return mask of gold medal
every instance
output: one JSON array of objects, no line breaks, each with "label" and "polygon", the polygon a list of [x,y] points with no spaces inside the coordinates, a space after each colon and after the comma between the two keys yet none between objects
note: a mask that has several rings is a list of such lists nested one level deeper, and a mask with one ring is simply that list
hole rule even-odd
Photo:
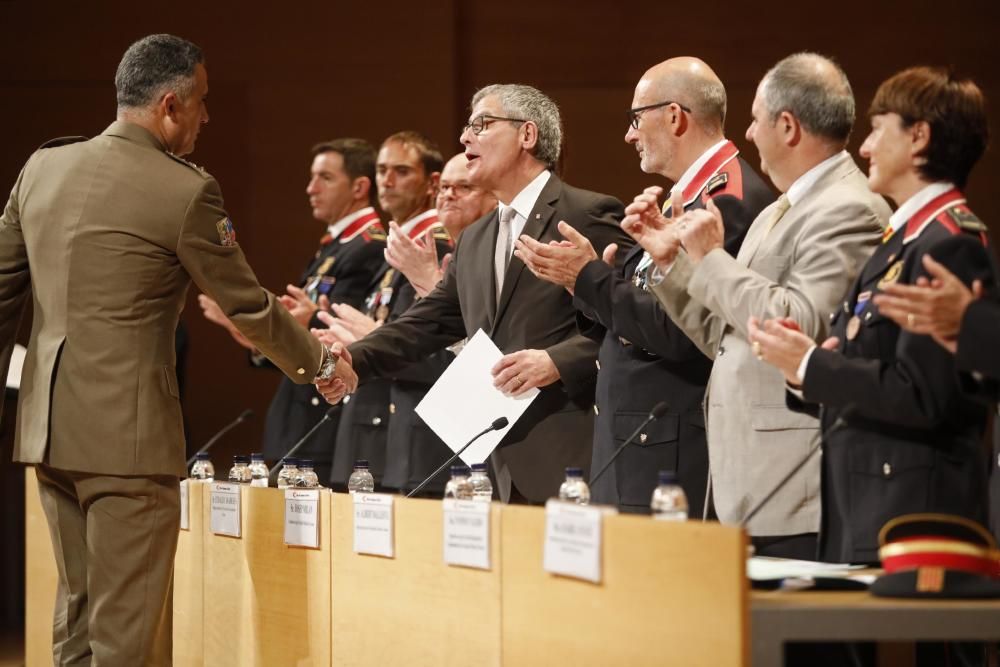
[{"label": "gold medal", "polygon": [[899,278],[902,269],[903,261],[899,260],[890,266],[883,277],[878,282],[878,287],[881,287],[885,285],[895,283]]},{"label": "gold medal", "polygon": [[846,326],[846,338],[849,340],[854,340],[857,336],[860,330],[861,324],[860,318],[856,315],[851,317]]},{"label": "gold medal", "polygon": [[382,304],[377,307],[375,314],[375,319],[379,321],[385,322],[389,314],[389,309],[388,305]]}]

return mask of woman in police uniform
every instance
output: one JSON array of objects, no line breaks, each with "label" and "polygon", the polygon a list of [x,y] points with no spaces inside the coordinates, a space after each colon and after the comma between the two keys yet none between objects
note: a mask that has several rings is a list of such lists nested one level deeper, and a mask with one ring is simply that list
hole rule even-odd
[{"label": "woman in police uniform", "polygon": [[920,258],[929,253],[969,285],[975,278],[992,285],[985,227],[969,209],[961,190],[970,171],[985,149],[987,134],[983,95],[973,82],[956,79],[940,69],[909,68],[881,84],[869,112],[872,129],[860,151],[869,161],[869,187],[898,204],[882,240],[833,317],[830,339],[818,347],[787,320],[771,320],[761,324],[751,320],[751,340],[759,358],[778,366],[801,391],[788,399],[802,409],[822,407],[823,449],[823,515],[820,540],[821,559],[842,562],[877,563],[878,532],[884,523],[895,516],[917,512],[944,512],[982,521],[985,516],[985,467],[979,444],[986,424],[986,409],[958,391],[953,357],[929,336],[909,333],[881,314],[871,298],[891,283],[911,284],[927,274]]}]

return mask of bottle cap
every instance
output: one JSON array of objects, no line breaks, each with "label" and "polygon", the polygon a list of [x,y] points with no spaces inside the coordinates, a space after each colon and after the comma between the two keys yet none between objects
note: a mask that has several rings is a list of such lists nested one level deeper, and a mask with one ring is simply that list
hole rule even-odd
[{"label": "bottle cap", "polygon": [[234,464],[241,463],[249,463],[250,458],[246,455],[234,455],[233,460]]},{"label": "bottle cap", "polygon": [[251,461],[264,461],[264,454],[262,453],[252,453],[250,456]]},{"label": "bottle cap", "polygon": [[566,467],[565,472],[567,477],[576,478],[582,478],[583,474],[582,468],[578,467]]},{"label": "bottle cap", "polygon": [[369,469],[369,460],[359,459],[355,461],[354,468],[357,469]]},{"label": "bottle cap", "polygon": [[199,452],[196,456],[196,460],[202,461],[206,461],[210,459],[210,454],[207,452]]},{"label": "bottle cap", "polygon": [[299,459],[298,462],[299,467],[305,468],[306,467],[310,468],[314,466],[314,461],[310,459]]},{"label": "bottle cap", "polygon": [[461,475],[469,475],[469,468],[463,464],[451,465],[450,471],[452,476]]},{"label": "bottle cap", "polygon": [[285,457],[282,461],[283,465],[288,466],[297,466],[299,462],[299,459],[295,457]]},{"label": "bottle cap", "polygon": [[667,484],[677,484],[677,479],[676,472],[672,470],[661,470],[658,474],[658,480],[660,485]]},{"label": "bottle cap", "polygon": [[487,472],[487,465],[484,463],[476,463],[471,466],[472,472]]}]

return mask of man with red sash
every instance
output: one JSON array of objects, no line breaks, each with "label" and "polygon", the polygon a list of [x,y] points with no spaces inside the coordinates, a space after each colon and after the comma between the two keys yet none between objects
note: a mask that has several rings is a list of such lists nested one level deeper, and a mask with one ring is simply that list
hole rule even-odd
[{"label": "man with red sash", "polygon": [[[548,246],[527,239],[517,250],[539,277],[562,285],[573,293],[581,331],[600,343],[595,411],[596,417],[592,470],[599,470],[660,401],[667,402],[667,413],[643,429],[634,447],[626,448],[591,490],[595,502],[616,504],[624,511],[647,512],[659,470],[674,470],[687,495],[693,515],[701,516],[705,506],[708,460],[702,402],[712,363],[670,319],[646,288],[653,261],[638,245],[626,254],[619,270],[600,259],[585,238],[570,247]],[[643,172],[662,175],[675,184],[663,211],[702,209],[710,198],[725,215],[725,251],[735,256],[751,222],[774,198],[770,189],[741,157],[735,145],[724,137],[726,94],[722,82],[704,62],[694,58],[672,58],[648,70],[636,85],[625,141],[637,147]]]},{"label": "man with red sash", "polygon": [[[362,305],[375,271],[380,266],[386,238],[385,231],[373,206],[375,199],[375,149],[365,140],[353,138],[341,138],[313,146],[309,183],[306,190],[314,219],[326,225],[326,232],[320,241],[320,246],[296,285],[289,284],[282,302],[304,327],[322,326],[317,317],[320,302],[340,303],[354,307]],[[322,397],[283,378],[269,406],[264,433],[263,450],[268,460],[277,461],[322,418],[328,408]],[[329,475],[339,414],[335,415],[297,452],[300,457],[313,459],[318,475]],[[199,300],[207,318],[225,327],[239,343],[251,350],[251,361],[256,367],[270,366],[233,327],[207,296],[201,295]]]},{"label": "man with red sash", "polygon": [[[373,379],[363,385],[345,403],[337,437],[338,445],[330,481],[335,487],[345,484],[357,459],[366,459],[377,483],[386,488],[405,491],[414,487],[451,454],[450,450],[412,411],[454,357],[448,351],[442,351],[386,377]],[[377,157],[376,178],[381,206],[391,216],[390,235],[404,236],[417,243],[434,243],[439,258],[452,251],[452,242],[434,207],[443,160],[437,146],[418,132],[404,131],[392,135],[383,142]],[[395,320],[412,305],[419,296],[405,274],[383,261],[369,286],[364,311],[339,305],[332,305],[333,317],[321,315],[322,320],[345,346],[361,338],[381,325]],[[427,488],[429,493],[440,493],[446,480],[438,480]]]}]

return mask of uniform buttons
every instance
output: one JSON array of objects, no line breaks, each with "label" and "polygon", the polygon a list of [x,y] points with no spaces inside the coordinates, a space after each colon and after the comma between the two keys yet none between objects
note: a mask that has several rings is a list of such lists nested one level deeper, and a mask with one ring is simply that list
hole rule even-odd
[{"label": "uniform buttons", "polygon": [[389,413],[394,415],[396,411],[396,407],[394,403],[390,403],[389,408]]},{"label": "uniform buttons", "polygon": [[599,371],[600,371],[600,364],[599,360],[595,360],[596,369]]},{"label": "uniform buttons", "polygon": [[648,438],[647,434],[645,433],[641,433],[639,437],[639,441],[641,444],[645,444]]},{"label": "uniform buttons", "polygon": [[314,406],[318,406],[320,402],[318,397],[313,397],[311,400],[311,404]]},{"label": "uniform buttons", "polygon": [[1000,468],[1000,454],[998,454],[997,463],[998,468]]},{"label": "uniform buttons", "polygon": [[346,404],[350,402],[351,396],[349,395],[345,395],[343,399],[343,403]]},{"label": "uniform buttons", "polygon": [[872,315],[872,312],[870,311],[866,313],[865,318],[866,321],[871,319]]},{"label": "uniform buttons", "polygon": [[299,368],[298,367],[297,372],[299,375],[303,375],[305,373],[305,369],[303,368]]},{"label": "uniform buttons", "polygon": [[599,409],[597,405],[595,404],[593,407],[593,408],[595,415],[599,415]]},{"label": "uniform buttons", "polygon": [[718,350],[718,356],[722,356],[725,352],[725,350],[724,346],[721,346],[721,344]]},{"label": "uniform buttons", "polygon": [[882,468],[883,475],[886,477],[890,476],[892,472],[892,467],[888,462],[884,462]]},{"label": "uniform buttons", "polygon": [[372,418],[372,425],[377,426],[381,425],[382,419],[377,416]]}]

